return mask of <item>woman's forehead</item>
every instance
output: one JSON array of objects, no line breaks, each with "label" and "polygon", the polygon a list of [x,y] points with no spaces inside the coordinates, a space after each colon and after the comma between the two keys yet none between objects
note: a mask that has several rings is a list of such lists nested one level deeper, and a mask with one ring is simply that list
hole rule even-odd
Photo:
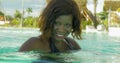
[{"label": "woman's forehead", "polygon": [[63,15],[59,16],[56,20],[56,22],[67,23],[72,23],[72,15]]},{"label": "woman's forehead", "polygon": [[62,15],[60,16],[55,20],[59,19],[62,20],[63,20],[67,19],[66,20],[72,19],[72,15]]}]

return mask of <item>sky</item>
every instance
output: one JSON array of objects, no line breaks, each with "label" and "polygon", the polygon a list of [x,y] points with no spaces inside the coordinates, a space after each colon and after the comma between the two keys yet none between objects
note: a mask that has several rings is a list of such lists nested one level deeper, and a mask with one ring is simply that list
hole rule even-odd
[{"label": "sky", "polygon": [[[10,15],[14,15],[15,11],[18,10],[22,12],[23,8],[24,10],[24,11],[28,8],[32,8],[32,13],[30,15],[34,16],[38,16],[42,10],[45,6],[46,5],[45,0],[0,0],[1,1],[0,6],[0,10],[4,11],[5,14]],[[25,13],[25,17],[27,14],[28,13]],[[22,1],[23,1],[23,2],[22,3]]]},{"label": "sky", "polygon": [[[97,13],[104,11],[103,10],[104,0],[97,0],[97,9],[96,7]],[[88,1],[87,6],[88,9],[93,13],[94,13],[94,7],[93,2],[95,1],[91,0],[86,0]]]},{"label": "sky", "polygon": [[[24,12],[27,8],[32,8],[32,13],[29,15],[34,16],[35,16],[35,17],[40,15],[41,11],[43,10],[46,5],[46,4],[45,0],[0,0],[0,10],[1,10],[7,15],[12,15],[13,16],[16,10],[22,11],[24,8]],[[97,12],[102,12],[103,8],[103,0],[98,0],[97,5]],[[93,14],[94,12],[93,11],[94,9],[93,4],[93,0],[88,0],[87,7]],[[26,12],[24,16],[27,16],[28,15]]]}]

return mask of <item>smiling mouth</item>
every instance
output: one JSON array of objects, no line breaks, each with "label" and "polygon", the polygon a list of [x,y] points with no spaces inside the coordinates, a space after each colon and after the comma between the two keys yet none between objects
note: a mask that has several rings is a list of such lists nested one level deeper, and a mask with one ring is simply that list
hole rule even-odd
[{"label": "smiling mouth", "polygon": [[61,34],[56,34],[57,38],[65,38],[65,36]]}]

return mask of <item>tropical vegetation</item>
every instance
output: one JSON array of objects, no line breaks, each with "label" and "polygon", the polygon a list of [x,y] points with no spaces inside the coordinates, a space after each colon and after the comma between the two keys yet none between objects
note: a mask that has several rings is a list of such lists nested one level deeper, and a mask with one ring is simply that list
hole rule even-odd
[{"label": "tropical vegetation", "polygon": [[[3,16],[7,17],[3,19],[4,22],[6,18],[6,22],[7,21],[11,22],[8,24],[9,23],[4,23],[6,24],[2,26],[7,26],[18,27],[22,26],[23,27],[29,27],[36,28],[37,26],[37,17],[30,16],[30,13],[32,13],[32,8],[27,8],[26,11],[24,11],[24,13],[23,13],[18,10],[15,11],[14,16],[7,15],[3,15],[5,14],[1,11],[0,12],[0,16],[1,16],[5,17]],[[28,13],[28,16],[27,17],[23,17],[24,14],[25,12]]]}]

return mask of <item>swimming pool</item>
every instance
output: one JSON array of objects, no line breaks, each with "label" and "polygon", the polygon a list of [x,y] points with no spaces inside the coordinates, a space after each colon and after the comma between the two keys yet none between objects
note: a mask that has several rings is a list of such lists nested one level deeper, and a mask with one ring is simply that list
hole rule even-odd
[{"label": "swimming pool", "polygon": [[[120,37],[112,37],[107,34],[109,33],[85,33],[84,31],[82,35],[83,39],[84,40],[76,40],[79,44],[81,46],[82,50],[69,53],[52,54],[48,55],[50,54],[43,54],[31,52],[27,52],[21,53],[23,52],[17,52],[19,48],[24,42],[25,41],[29,38],[34,36],[38,36],[40,34],[38,30],[39,29],[10,29],[6,28],[6,29],[1,28],[0,31],[0,63],[119,63],[120,61]],[[44,60],[46,59],[40,59],[44,56],[42,55],[50,56],[48,57],[49,61]]]}]

